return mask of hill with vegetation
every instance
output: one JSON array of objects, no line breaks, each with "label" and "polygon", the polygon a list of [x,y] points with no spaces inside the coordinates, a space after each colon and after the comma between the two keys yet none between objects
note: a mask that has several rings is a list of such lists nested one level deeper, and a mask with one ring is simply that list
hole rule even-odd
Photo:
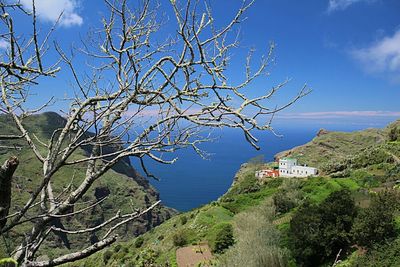
[{"label": "hill with vegetation", "polygon": [[296,158],[302,164],[318,167],[322,174],[328,174],[332,176],[348,176],[351,170],[367,168],[369,172],[374,172],[371,168],[378,168],[377,173],[385,174],[385,171],[378,172],[384,169],[385,163],[390,165],[400,163],[398,156],[399,152],[398,147],[396,143],[399,138],[400,126],[400,119],[381,129],[368,129],[360,131],[350,132],[331,132],[321,129],[315,138],[310,142],[306,144],[277,154],[275,157],[277,159],[288,156]]},{"label": "hill with vegetation", "polygon": [[[57,221],[58,227],[66,227],[66,229],[78,229],[90,227],[100,224],[116,214],[119,209],[123,213],[147,207],[159,200],[159,194],[148,182],[145,178],[141,177],[132,166],[127,157],[119,162],[100,179],[95,184],[84,196],[80,207],[74,208],[82,208],[89,203],[94,203],[105,198],[99,205],[95,205],[86,212],[65,221]],[[0,148],[0,161],[3,162],[13,155],[19,158],[20,163],[12,181],[12,200],[10,214],[16,211],[24,205],[42,178],[41,166],[23,140],[2,141]],[[126,240],[143,233],[171,217],[176,211],[161,205],[137,220],[126,225],[118,232]],[[45,255],[49,256],[61,254],[70,249],[75,250],[96,241],[99,233],[95,232],[91,234],[75,235],[66,236],[61,234],[52,236],[51,241],[57,241],[45,245],[38,255]],[[37,140],[48,140],[53,132],[64,125],[66,120],[56,113],[49,112],[29,117],[23,123],[29,131],[35,134]],[[69,186],[73,189],[80,183],[85,173],[85,167],[83,163],[81,168],[70,168],[66,165],[52,179],[55,194],[59,194]],[[14,231],[0,240],[0,258],[8,256],[12,247],[23,238],[22,233],[26,232],[30,225],[23,224]],[[0,134],[19,134],[9,117],[2,115],[0,119]],[[82,147],[77,151],[75,156],[84,155],[87,149]],[[113,149],[111,146],[103,149]],[[35,214],[27,214],[31,217]]]},{"label": "hill with vegetation", "polygon": [[238,172],[230,189],[216,201],[193,210],[173,217],[159,226],[130,241],[121,243],[72,266],[179,266],[181,248],[191,249],[193,253],[187,253],[188,259],[194,253],[201,254],[210,249],[213,258],[195,262],[195,266],[333,266],[389,266],[393,266],[400,261],[399,245],[400,222],[398,184],[400,177],[400,165],[397,159],[400,155],[400,120],[383,129],[370,129],[351,133],[331,132],[321,131],[310,143],[278,154],[276,158],[289,155],[298,159],[301,163],[323,168],[322,176],[307,178],[277,178],[259,179],[255,178],[255,171],[272,165],[256,159],[242,165]]}]

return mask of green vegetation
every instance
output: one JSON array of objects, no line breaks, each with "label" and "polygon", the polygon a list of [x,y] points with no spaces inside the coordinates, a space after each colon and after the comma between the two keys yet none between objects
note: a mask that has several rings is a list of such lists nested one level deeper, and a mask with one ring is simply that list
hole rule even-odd
[{"label": "green vegetation", "polygon": [[353,226],[353,233],[356,243],[361,246],[370,248],[378,244],[382,244],[396,236],[395,212],[397,212],[399,204],[398,195],[392,192],[386,191],[373,196],[369,207],[361,211],[357,217]]},{"label": "green vegetation", "polygon": [[273,201],[276,208],[276,212],[281,214],[289,212],[292,209],[298,206],[302,203],[304,197],[303,192],[300,190],[302,182],[296,179],[286,179],[282,185],[280,189],[273,197]]},{"label": "green vegetation", "polygon": [[173,238],[173,242],[174,246],[179,247],[181,247],[187,244],[187,238],[185,234],[186,233],[182,231],[178,231],[180,232],[175,233],[172,238]]},{"label": "green vegetation", "polygon": [[187,217],[184,215],[180,217],[180,221],[182,225],[186,224],[187,222]]},{"label": "green vegetation", "polygon": [[266,183],[260,184],[255,177],[254,173],[257,168],[258,164],[253,164],[249,163],[244,166],[241,169],[237,179],[229,190],[220,200],[220,204],[221,206],[235,214],[245,211],[247,208],[259,205],[264,199],[273,195],[281,184],[283,180],[278,178],[270,181]]},{"label": "green vegetation", "polygon": [[0,267],[17,267],[18,265],[18,264],[14,259],[10,258],[3,258],[5,259],[0,259]]},{"label": "green vegetation", "polygon": [[139,248],[143,245],[144,239],[142,236],[138,236],[140,237],[137,237],[134,243],[134,246],[135,248]]},{"label": "green vegetation", "polygon": [[[370,130],[354,133],[329,133],[316,138],[304,147],[310,150],[321,145],[321,138],[340,152],[334,152],[337,158],[360,158],[359,163],[347,166],[338,178],[332,178],[325,176],[309,178],[282,178],[259,180],[255,178],[254,173],[257,169],[273,165],[263,163],[260,157],[253,159],[248,163],[241,166],[229,191],[218,200],[192,211],[176,216],[133,241],[122,243],[122,248],[109,259],[108,266],[131,266],[145,266],[150,263],[156,266],[176,266],[175,252],[179,247],[207,242],[215,254],[214,266],[309,266],[332,265],[339,252],[342,263],[336,266],[370,266],[363,264],[373,257],[391,257],[384,262],[392,263],[399,259],[396,250],[390,250],[385,254],[384,248],[396,241],[397,231],[400,227],[397,205],[397,198],[390,197],[389,193],[374,193],[392,189],[400,172],[399,166],[395,164],[393,155],[400,155],[400,150],[397,142],[390,141],[387,137],[387,128],[383,130]],[[375,155],[371,153],[359,156],[367,147],[372,151],[389,151],[390,157],[386,159],[387,153]],[[323,154],[312,154],[316,161],[323,163],[327,156]],[[85,262],[85,266],[94,266],[96,255]],[[353,245],[358,245],[361,251],[368,251],[364,254],[360,254]],[[374,240],[369,244],[363,243],[365,239]],[[306,159],[308,155],[303,155],[301,159]],[[355,153],[350,153],[356,146]],[[140,240],[141,246],[135,245]],[[343,146],[350,146],[349,150]],[[375,235],[375,239],[368,236]],[[376,261],[375,266],[380,266]],[[377,160],[380,156],[383,160]],[[376,230],[374,225],[379,226]]]},{"label": "green vegetation", "polygon": [[[400,240],[399,238],[391,242],[384,244],[376,246],[370,250],[366,254],[357,256],[352,258],[350,264],[355,267],[389,267],[398,266],[400,259]],[[344,267],[344,265],[338,265],[338,267]],[[347,262],[345,260],[344,264]]]},{"label": "green vegetation", "polygon": [[215,240],[212,245],[212,251],[216,253],[221,253],[234,244],[233,231],[232,225],[228,223],[218,224],[218,228],[216,231],[216,235]]},{"label": "green vegetation", "polygon": [[340,250],[345,252],[350,248],[351,242],[351,231],[356,212],[356,208],[350,190],[333,191],[323,202],[318,205],[306,203],[297,211],[290,222],[289,233],[290,244],[295,258],[301,266],[318,266],[323,263],[334,258]]},{"label": "green vegetation", "polygon": [[290,255],[288,250],[281,247],[281,234],[272,222],[275,217],[274,205],[270,200],[269,201],[265,201],[260,205],[235,216],[235,221],[234,226],[236,243],[220,258],[220,265],[228,267],[239,267],[244,266],[251,267],[266,266],[275,267],[288,266]]},{"label": "green vegetation", "polygon": [[114,253],[110,250],[106,250],[103,254],[103,260],[104,264],[107,264],[109,260],[113,254]]},{"label": "green vegetation", "polygon": [[[400,242],[397,237],[400,227],[400,220],[397,195],[393,189],[397,187],[395,181],[400,178],[400,168],[395,159],[400,156],[399,141],[390,141],[388,129],[378,130],[370,130],[353,133],[328,133],[320,136],[304,146],[292,150],[292,156],[297,158],[297,151],[306,151],[316,149],[320,154],[313,153],[314,160],[325,166],[329,166],[327,158],[340,159],[348,163],[347,159],[352,159],[351,164],[340,168],[340,173],[335,170],[330,176],[307,178],[280,178],[260,180],[255,178],[254,173],[257,169],[274,165],[263,163],[260,156],[241,166],[229,191],[218,200],[186,213],[175,216],[146,233],[132,240],[120,243],[105,251],[70,266],[177,266],[175,252],[179,247],[203,243],[207,243],[214,254],[214,266],[324,266],[331,266],[339,252],[340,266],[391,266],[400,260],[398,250]],[[323,142],[335,148],[335,151],[324,154],[318,150]],[[309,157],[305,154],[299,157],[303,160]]]},{"label": "green vegetation", "polygon": [[[119,209],[123,213],[131,212],[133,208],[142,208],[158,200],[158,194],[148,182],[136,172],[129,162],[124,159],[113,169],[108,171],[102,178],[95,182],[94,186],[83,196],[82,203],[78,203],[75,208],[80,209],[88,203],[94,203],[102,198],[107,197],[102,203],[85,212],[68,220],[61,220],[65,229],[82,229],[100,224],[116,214]],[[20,163],[12,180],[12,200],[10,214],[21,208],[30,197],[32,192],[42,180],[42,174],[41,165],[29,149],[25,149],[26,145],[22,140],[3,141],[2,146],[23,147],[19,150],[0,148],[0,161],[3,162],[12,155],[18,156]],[[100,231],[84,235],[51,235],[50,240],[57,240],[57,247],[44,243],[38,255],[56,256],[64,253],[71,249],[76,250],[85,246],[102,234]],[[29,131],[34,132],[39,140],[46,140],[54,130],[65,123],[65,119],[55,113],[49,112],[27,118],[24,122]],[[127,240],[162,222],[175,213],[173,210],[161,206],[152,212],[152,216],[149,216],[140,222],[136,221],[128,224],[126,228],[120,229],[117,233]],[[74,168],[63,167],[52,179],[54,194],[60,194],[70,183],[72,188],[77,186],[83,179],[86,167],[83,163],[82,167]],[[0,258],[10,256],[11,248],[15,247],[23,237],[22,233],[29,231],[31,224],[26,223],[17,227],[14,231],[0,239]],[[0,134],[10,134],[16,132],[15,126],[10,123],[10,119],[2,114],[0,118]],[[86,153],[82,147],[73,155],[73,159],[77,159]],[[39,210],[32,209],[27,215],[30,217],[39,214]]]},{"label": "green vegetation", "polygon": [[[390,242],[397,236],[395,220],[395,215],[399,210],[399,200],[397,192],[393,191],[384,191],[380,193],[372,195],[372,199],[369,206],[366,208],[357,209],[350,191],[346,190],[334,191],[321,204],[312,204],[306,203],[297,210],[292,219],[288,230],[289,246],[292,250],[293,254],[300,266],[318,266],[332,262],[338,254],[342,255],[349,255],[356,244],[361,248],[367,249],[367,259],[369,254],[377,253],[376,248],[381,246]],[[354,266],[354,262],[357,258],[357,253],[347,260],[348,266]],[[347,266],[343,264],[339,266]]]}]

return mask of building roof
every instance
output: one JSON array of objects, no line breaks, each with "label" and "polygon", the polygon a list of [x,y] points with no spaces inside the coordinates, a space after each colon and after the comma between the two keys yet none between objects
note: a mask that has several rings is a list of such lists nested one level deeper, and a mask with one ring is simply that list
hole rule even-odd
[{"label": "building roof", "polygon": [[284,157],[279,160],[296,160],[298,159],[288,157]]}]

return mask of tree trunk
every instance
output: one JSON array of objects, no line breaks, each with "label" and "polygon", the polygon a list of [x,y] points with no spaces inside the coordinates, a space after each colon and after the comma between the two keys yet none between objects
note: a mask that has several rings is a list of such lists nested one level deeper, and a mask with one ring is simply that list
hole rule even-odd
[{"label": "tree trunk", "polygon": [[12,177],[19,163],[18,157],[12,156],[0,167],[0,231],[6,223],[8,214],[11,202],[11,183]]}]

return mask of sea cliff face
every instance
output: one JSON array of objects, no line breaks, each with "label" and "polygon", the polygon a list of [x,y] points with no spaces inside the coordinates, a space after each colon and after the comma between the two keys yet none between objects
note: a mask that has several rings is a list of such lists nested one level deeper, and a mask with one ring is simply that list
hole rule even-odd
[{"label": "sea cliff face", "polygon": [[[67,229],[79,229],[87,227],[92,227],[101,223],[113,216],[120,210],[124,213],[147,207],[159,200],[159,194],[152,185],[134,169],[128,158],[124,158],[95,183],[89,191],[83,197],[82,202],[93,203],[97,200],[107,197],[104,201],[90,209],[87,213],[63,220],[58,220],[56,224]],[[12,182],[12,200],[10,212],[15,211],[22,207],[41,180],[41,166],[32,153],[26,146],[25,142],[21,140],[3,142],[0,151],[0,161],[4,162],[9,156],[14,155],[19,158],[20,163]],[[137,220],[123,226],[117,233],[125,240],[146,232],[174,215],[177,211],[161,205]],[[93,232],[92,234],[80,235],[55,235],[50,238],[50,242],[45,243],[39,254],[45,255],[57,248],[58,253],[71,249],[75,250],[96,241],[101,232]],[[66,120],[55,112],[49,112],[27,118],[24,123],[28,130],[34,132],[40,139],[45,140],[49,138],[55,129],[64,126]],[[85,171],[85,165],[74,168],[64,167],[51,179],[56,194],[70,183],[75,187],[83,179]],[[23,238],[23,234],[31,225],[25,224],[15,230],[6,237],[10,248]],[[9,134],[18,132],[11,122],[12,120],[6,116],[0,116],[0,134]],[[86,154],[89,147],[81,147],[76,153]],[[0,256],[5,244],[2,239],[0,246]],[[106,147],[105,149],[111,151],[116,148]],[[8,149],[16,146],[19,149]]]}]

